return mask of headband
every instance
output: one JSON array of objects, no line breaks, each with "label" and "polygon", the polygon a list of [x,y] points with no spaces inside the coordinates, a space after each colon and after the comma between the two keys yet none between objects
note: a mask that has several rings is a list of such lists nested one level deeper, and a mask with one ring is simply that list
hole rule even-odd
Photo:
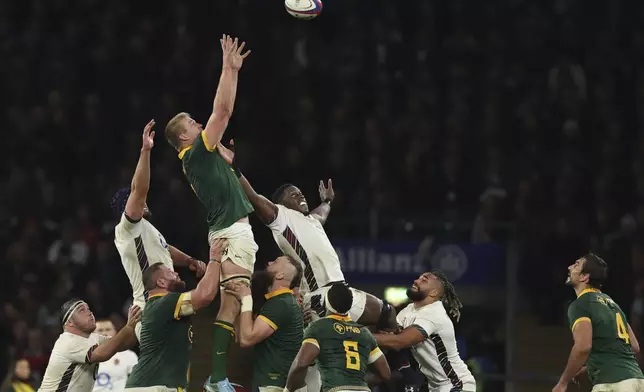
[{"label": "headband", "polygon": [[325,305],[328,311],[329,311],[332,313],[343,315],[347,315],[348,313],[349,312],[344,313],[340,312],[335,309],[334,309],[329,300],[328,295],[328,294],[330,290],[327,290],[325,294]]},{"label": "headband", "polygon": [[87,303],[83,302],[85,301],[79,300],[75,302],[74,302],[70,308],[69,308],[65,314],[62,319],[62,325],[65,326],[79,306],[80,306]]}]

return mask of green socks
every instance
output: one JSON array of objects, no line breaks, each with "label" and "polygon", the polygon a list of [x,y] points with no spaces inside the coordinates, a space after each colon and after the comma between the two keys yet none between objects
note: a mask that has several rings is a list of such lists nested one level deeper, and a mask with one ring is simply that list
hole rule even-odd
[{"label": "green socks", "polygon": [[225,321],[217,320],[215,323],[213,333],[212,361],[211,376],[210,380],[213,384],[226,378],[227,366],[227,352],[234,334],[234,329],[233,325]]}]

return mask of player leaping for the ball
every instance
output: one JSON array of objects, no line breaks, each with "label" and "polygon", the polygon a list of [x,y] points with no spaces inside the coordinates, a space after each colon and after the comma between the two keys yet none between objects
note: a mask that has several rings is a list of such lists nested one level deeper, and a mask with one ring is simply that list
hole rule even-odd
[{"label": "player leaping for the ball", "polygon": [[[215,150],[223,135],[233,111],[237,87],[238,72],[250,51],[242,53],[245,43],[238,44],[238,40],[225,35],[221,41],[223,56],[222,70],[211,114],[205,128],[186,113],[180,113],[170,120],[165,131],[168,141],[179,153],[184,172],[192,188],[208,211],[209,234],[208,239],[211,245],[216,238],[227,238],[228,246],[221,269],[221,282],[236,280],[249,284],[255,261],[255,255],[258,249],[248,218],[253,208],[241,187],[232,168]],[[226,355],[234,333],[233,324],[241,311],[238,301],[229,294],[221,293],[222,301],[213,332],[212,373],[203,388],[207,391],[234,391],[226,376],[227,360]]]},{"label": "player leaping for the ball", "polygon": [[[327,185],[320,181],[319,190],[322,203],[311,212],[305,197],[295,185],[287,184],[280,186],[272,197],[272,201],[257,193],[235,164],[234,141],[230,140],[231,150],[219,143],[218,148],[223,158],[233,166],[240,184],[261,220],[272,230],[275,241],[283,253],[298,260],[304,265],[304,278],[300,290],[305,302],[310,302],[313,311],[319,318],[325,315],[324,298],[327,290],[336,282],[346,284],[338,256],[323,227],[331,210],[331,204],[335,196],[330,178]],[[377,326],[378,330],[393,329],[397,328],[395,309],[385,301],[363,291],[352,288],[353,301],[349,314],[352,320],[367,326]]]},{"label": "player leaping for the ball", "polygon": [[[125,271],[130,281],[133,292],[133,303],[143,310],[146,304],[145,291],[142,277],[143,273],[151,263],[160,262],[173,271],[173,265],[187,267],[196,272],[199,279],[204,273],[206,264],[187,255],[178,249],[168,244],[163,236],[149,221],[151,214],[147,204],[147,198],[150,186],[150,156],[154,143],[154,119],[145,126],[143,131],[141,152],[130,187],[119,190],[113,197],[111,207],[120,220],[115,229],[115,245],[119,253]],[[141,325],[137,325],[135,334],[139,337]]]}]

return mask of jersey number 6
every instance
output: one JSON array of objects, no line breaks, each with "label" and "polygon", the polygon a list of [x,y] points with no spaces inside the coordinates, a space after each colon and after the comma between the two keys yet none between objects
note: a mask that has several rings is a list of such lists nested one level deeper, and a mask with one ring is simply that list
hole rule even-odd
[{"label": "jersey number 6", "polygon": [[623,340],[626,344],[630,344],[630,340],[629,335],[622,318],[620,313],[616,313],[616,318],[617,334],[619,338]]},{"label": "jersey number 6", "polygon": [[344,341],[343,343],[346,356],[346,368],[353,370],[360,370],[360,359],[358,349],[358,343],[354,341]]}]

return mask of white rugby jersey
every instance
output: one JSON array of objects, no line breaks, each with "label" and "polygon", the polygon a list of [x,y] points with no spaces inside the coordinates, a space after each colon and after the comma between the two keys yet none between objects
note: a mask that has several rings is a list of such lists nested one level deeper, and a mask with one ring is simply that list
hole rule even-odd
[{"label": "white rugby jersey", "polygon": [[134,366],[138,361],[138,356],[131,350],[120,352],[118,352],[107,362],[100,363],[93,390],[93,392],[105,392],[109,391],[118,392],[124,392],[127,380]]},{"label": "white rugby jersey", "polygon": [[298,211],[287,208],[282,205],[277,205],[278,209],[277,218],[267,226],[272,230],[275,241],[284,254],[290,256],[303,263],[304,271],[304,277],[301,289],[304,292],[314,291],[330,282],[343,281],[344,277],[338,255],[329,240],[321,223],[311,215],[305,215]]},{"label": "white rugby jersey", "polygon": [[40,387],[38,392],[88,392],[92,391],[96,374],[98,367],[98,363],[89,363],[89,353],[98,345],[108,339],[108,337],[93,333],[87,338],[67,332],[63,332],[57,340],[54,346]]},{"label": "white rugby jersey", "polygon": [[122,214],[121,219],[115,230],[115,245],[120,255],[123,266],[132,286],[133,294],[133,304],[139,306],[142,311],[145,305],[144,288],[142,277],[142,271],[146,269],[149,265],[161,262],[173,271],[173,265],[166,241],[162,234],[148,221],[144,218],[137,222],[130,222],[126,216]]},{"label": "white rugby jersey", "polygon": [[459,387],[466,391],[476,391],[475,380],[467,366],[460,357],[457,347],[454,326],[441,301],[437,301],[431,304],[419,308],[413,303],[404,308],[397,316],[397,323],[404,328],[415,327],[424,335],[426,339],[412,347],[412,354],[420,366],[421,371],[427,379],[430,392],[448,390],[455,387]]}]

